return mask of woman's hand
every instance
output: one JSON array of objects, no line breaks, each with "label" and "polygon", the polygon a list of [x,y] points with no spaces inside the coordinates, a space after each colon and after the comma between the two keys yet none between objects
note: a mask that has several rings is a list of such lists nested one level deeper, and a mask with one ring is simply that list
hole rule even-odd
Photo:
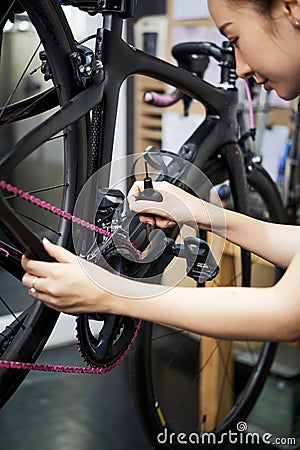
[{"label": "woman's hand", "polygon": [[99,267],[85,261],[68,251],[62,247],[55,245],[44,239],[43,243],[46,250],[57,262],[50,263],[42,261],[30,260],[25,256],[22,257],[22,267],[26,272],[22,279],[23,285],[29,289],[29,294],[36,299],[42,301],[49,307],[62,312],[70,313],[93,312],[109,312],[110,300],[111,294],[102,289],[98,285],[89,274],[89,266],[93,271],[97,270],[97,276],[101,277],[106,277],[106,271]]},{"label": "woman's hand", "polygon": [[130,209],[138,213],[141,222],[158,226],[160,228],[166,228],[173,227],[178,223],[185,223],[195,227],[206,224],[203,228],[206,228],[210,222],[208,216],[207,211],[202,201],[181,189],[165,181],[159,182],[153,182],[153,189],[162,194],[163,202],[158,202],[142,200],[137,200],[137,198],[144,189],[144,183],[141,181],[136,181],[131,188],[127,197]]}]

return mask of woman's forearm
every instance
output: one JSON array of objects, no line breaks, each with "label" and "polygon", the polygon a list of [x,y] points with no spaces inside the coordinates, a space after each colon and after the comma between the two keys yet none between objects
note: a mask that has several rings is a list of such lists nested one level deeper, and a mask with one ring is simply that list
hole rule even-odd
[{"label": "woman's forearm", "polygon": [[[224,214],[226,226],[226,237],[229,241],[242,247],[281,267],[286,268],[289,264],[295,254],[300,247],[300,231],[299,227],[288,225],[282,225],[270,223],[258,220],[245,215],[224,209]],[[218,219],[220,216],[216,211],[217,206],[206,203],[207,215],[206,221],[209,221],[208,229],[210,229],[210,224],[212,223],[214,231],[223,236],[225,234],[221,226],[218,225]],[[199,227],[203,226],[203,215],[199,221]]]},{"label": "woman's forearm", "polygon": [[129,316],[190,330],[201,334],[229,339],[286,340],[295,340],[300,338],[299,278],[300,250],[296,253],[284,275],[274,287],[266,288],[243,288],[237,287],[199,288],[163,286],[145,283],[115,275],[98,266],[76,256],[62,247],[55,245],[44,239],[45,250],[58,262],[47,262],[29,259],[23,254],[22,263],[25,273],[22,282],[29,290],[29,294],[49,307],[68,313],[98,312]]},{"label": "woman's forearm", "polygon": [[[227,339],[286,341],[292,341],[300,339],[300,325],[299,300],[297,282],[297,268],[300,261],[300,254],[297,261],[293,263],[282,280],[275,287],[263,288],[221,287],[213,288],[200,288],[178,287],[172,288],[160,294],[155,292],[156,286],[147,285],[148,298],[135,298],[125,297],[111,296],[108,301],[109,311],[115,314],[127,315],[149,321],[162,323],[174,327],[182,328],[200,334]],[[150,296],[153,288],[154,297]]]},{"label": "woman's forearm", "polygon": [[[145,223],[151,222],[160,228],[166,228],[170,226],[169,222],[186,223],[194,227],[211,231],[250,251],[279,266],[286,268],[300,245],[300,229],[296,226],[279,225],[263,222],[234,212],[200,199],[167,182],[157,182],[153,185],[163,196],[164,200],[161,204],[156,202],[146,201],[137,201],[138,195],[143,189],[143,182],[135,182],[128,196],[129,205],[132,210],[140,214],[141,221]],[[152,217],[144,218],[142,213],[150,213]]]}]

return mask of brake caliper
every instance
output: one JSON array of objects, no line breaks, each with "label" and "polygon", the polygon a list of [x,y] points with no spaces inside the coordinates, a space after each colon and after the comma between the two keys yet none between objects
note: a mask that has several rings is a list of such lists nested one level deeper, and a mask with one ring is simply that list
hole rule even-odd
[{"label": "brake caliper", "polygon": [[[95,75],[102,69],[102,64],[98,61],[96,62],[93,51],[89,48],[80,44],[77,44],[77,51],[71,53],[69,56],[72,67],[78,88],[85,88],[88,84],[89,80]],[[41,51],[39,55],[41,62],[41,71],[44,75],[45,82],[52,79],[53,75],[47,55],[45,51]]]}]

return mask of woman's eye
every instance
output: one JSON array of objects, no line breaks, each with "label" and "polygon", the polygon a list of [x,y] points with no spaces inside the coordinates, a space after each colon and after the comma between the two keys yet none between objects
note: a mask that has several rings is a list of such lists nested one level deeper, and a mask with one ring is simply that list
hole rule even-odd
[{"label": "woman's eye", "polygon": [[238,38],[234,38],[234,39],[229,40],[230,44],[234,47],[237,47],[238,45]]}]

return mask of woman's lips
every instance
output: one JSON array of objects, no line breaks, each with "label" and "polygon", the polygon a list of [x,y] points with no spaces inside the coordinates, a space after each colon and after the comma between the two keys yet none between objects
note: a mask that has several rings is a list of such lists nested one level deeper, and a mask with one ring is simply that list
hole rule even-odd
[{"label": "woman's lips", "polygon": [[265,79],[257,77],[256,80],[258,84],[264,86],[264,87],[266,90],[270,90],[272,89],[271,84],[269,79]]},{"label": "woman's lips", "polygon": [[269,90],[273,89],[271,87],[270,81],[269,80],[265,80],[263,84],[263,85],[265,89],[265,90]]}]

